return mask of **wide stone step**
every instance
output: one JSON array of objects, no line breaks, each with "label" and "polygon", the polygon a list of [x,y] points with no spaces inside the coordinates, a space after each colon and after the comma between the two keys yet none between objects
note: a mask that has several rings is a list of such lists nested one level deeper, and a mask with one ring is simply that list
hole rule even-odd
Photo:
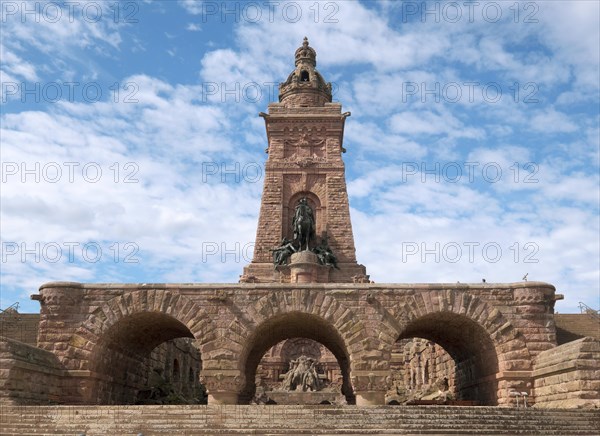
[{"label": "wide stone step", "polygon": [[550,435],[600,435],[600,411],[564,409],[515,409],[490,407],[412,406],[388,406],[361,408],[353,406],[49,406],[33,406],[29,407],[0,407],[0,435],[41,435],[45,434],[94,435],[187,435],[218,435],[251,434],[269,435],[310,434],[357,434],[409,434]]},{"label": "wide stone step", "polygon": [[568,435],[579,436],[597,436],[599,432],[590,429],[584,430],[556,429],[552,430],[544,429],[526,429],[520,430],[500,428],[493,429],[469,428],[423,429],[424,430],[403,428],[391,429],[364,429],[360,428],[339,430],[317,429],[290,429],[278,431],[274,431],[267,429],[207,429],[195,430],[168,428],[158,430],[113,428],[105,427],[99,430],[75,430],[67,432],[55,430],[49,431],[33,431],[25,429],[14,429],[10,428],[0,432],[0,435],[68,435],[72,436],[87,435],[104,435],[108,434],[117,435],[149,436],[154,435],[185,435],[194,436],[217,435],[295,435],[300,434],[323,435],[433,435],[447,435],[451,434],[470,435],[532,435],[541,436],[551,435],[564,436]]}]

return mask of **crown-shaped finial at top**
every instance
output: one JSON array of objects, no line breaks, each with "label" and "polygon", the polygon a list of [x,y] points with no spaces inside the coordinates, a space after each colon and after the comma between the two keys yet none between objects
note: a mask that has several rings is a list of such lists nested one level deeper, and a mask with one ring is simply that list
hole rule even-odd
[{"label": "crown-shaped finial at top", "polygon": [[308,38],[305,36],[303,40],[302,46],[297,49],[295,53],[295,65],[297,66],[301,63],[312,65],[314,68],[316,65],[316,52],[313,48],[309,46]]}]

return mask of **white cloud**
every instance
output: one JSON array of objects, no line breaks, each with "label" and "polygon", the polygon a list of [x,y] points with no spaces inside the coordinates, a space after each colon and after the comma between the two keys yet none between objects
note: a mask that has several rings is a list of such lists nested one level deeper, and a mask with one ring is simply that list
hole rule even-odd
[{"label": "white cloud", "polygon": [[475,177],[487,181],[490,187],[501,192],[507,192],[525,189],[529,190],[538,189],[540,185],[548,182],[545,171],[540,171],[540,163],[533,161],[531,150],[525,147],[507,144],[503,144],[494,149],[481,147],[473,150],[468,154],[466,160]]},{"label": "white cloud", "polygon": [[591,89],[597,91],[600,86],[598,79],[598,66],[600,62],[600,28],[598,24],[598,17],[600,13],[600,3],[593,1],[572,1],[568,2],[544,2],[540,4],[541,19],[539,35],[541,39],[552,49],[557,61],[573,66],[575,79],[575,86],[589,93]]},{"label": "white cloud", "polygon": [[[355,101],[346,101],[348,96],[344,95],[344,103],[354,105],[363,113],[367,113],[371,116],[388,114],[390,110],[404,108],[412,103],[416,105],[425,100],[424,96],[425,88],[433,89],[436,83],[440,83],[440,77],[428,72],[420,70],[410,70],[400,73],[376,73],[370,72],[357,75],[345,88],[349,88],[353,91],[348,93]],[[429,95],[429,101],[434,101],[435,96]]]},{"label": "white cloud", "polygon": [[447,111],[440,111],[440,113],[435,113],[431,111],[422,111],[416,112],[406,111],[392,115],[389,120],[390,129],[394,132],[412,135],[419,135],[423,134],[428,135],[446,134],[450,138],[468,138],[481,139],[485,137],[485,132],[481,129],[474,127],[467,127],[457,118]]},{"label": "white cloud", "polygon": [[[44,113],[31,111],[4,115],[2,125],[2,153],[4,165],[13,164],[2,190],[3,242],[16,243],[29,249],[41,243],[41,250],[55,243],[67,251],[65,244],[78,243],[78,249],[87,243],[99,244],[104,254],[101,264],[86,262],[79,253],[74,262],[69,261],[65,250],[58,263],[36,262],[29,255],[24,266],[19,252],[9,257],[4,269],[11,271],[2,284],[20,288],[20,274],[36,277],[37,286],[44,280],[110,281],[127,274],[127,264],[115,265],[110,262],[114,244],[134,243],[139,248],[140,270],[147,281],[164,281],[173,265],[178,264],[189,275],[179,277],[179,281],[192,281],[207,278],[234,281],[253,253],[251,249],[242,250],[254,237],[262,177],[247,180],[243,165],[260,160],[251,153],[232,148],[226,117],[218,107],[192,103],[198,89],[192,87],[172,86],[148,76],[126,78],[139,84],[138,103],[61,104]],[[225,250],[237,250],[237,256],[221,257]],[[22,181],[22,168],[34,171]]]},{"label": "white cloud", "polygon": [[[20,79],[24,79],[30,81],[35,81],[39,79],[34,65],[26,61],[5,47],[4,44],[0,44],[0,56],[3,61],[3,70],[4,70]],[[6,81],[2,79],[2,83],[6,83]]]},{"label": "white cloud", "polygon": [[99,42],[107,44],[116,50],[121,42],[119,31],[119,24],[115,22],[114,10],[109,3],[88,2],[92,7],[87,7],[85,2],[73,4],[71,9],[67,6],[61,8],[61,12],[56,14],[45,12],[39,3],[33,2],[23,2],[23,10],[39,10],[37,14],[28,16],[21,13],[9,16],[5,23],[5,30],[7,37],[4,42],[10,46],[20,41],[47,53],[59,54],[70,59],[74,56],[67,56],[69,51],[75,47],[92,47]]},{"label": "white cloud", "polygon": [[73,2],[69,5],[63,5],[56,2],[46,2],[25,1],[18,3],[15,13],[3,16],[3,38],[2,51],[3,67],[13,74],[28,81],[43,80],[45,75],[51,74],[53,80],[73,81],[78,67],[93,75],[98,71],[100,62],[92,61],[94,56],[108,57],[119,51],[123,41],[121,34],[121,30],[133,24],[127,21],[139,19],[136,13],[132,15],[129,7],[116,8],[114,3],[93,1]]},{"label": "white cloud", "polygon": [[194,23],[188,23],[187,27],[186,25],[186,30],[194,32],[201,31],[201,27],[198,24]]},{"label": "white cloud", "polygon": [[567,114],[557,111],[553,108],[549,108],[537,112],[531,119],[530,124],[532,129],[536,131],[548,134],[551,133],[568,133],[577,130],[577,125],[571,120]]},{"label": "white cloud", "polygon": [[178,0],[178,3],[189,13],[195,15],[201,14],[206,8],[205,2],[202,0]]},{"label": "white cloud", "polygon": [[[517,54],[507,52],[505,47],[502,42],[495,38],[489,37],[483,37],[479,43],[480,47],[478,63],[481,69],[499,70],[504,71],[506,78],[517,81],[522,87],[529,83],[535,83],[539,86],[544,85],[554,85],[558,83],[564,83],[570,79],[570,71],[569,66],[550,56],[545,55],[539,52],[532,50],[527,53],[527,57],[520,59]],[[510,44],[509,40],[504,43]]]},{"label": "white cloud", "polygon": [[[510,14],[500,23],[401,22],[396,14],[403,4],[336,2],[335,23],[315,22],[308,9],[314,2],[297,2],[303,9],[302,21],[291,24],[277,7],[274,21],[220,23],[222,32],[200,42],[214,49],[200,53],[199,84],[180,85],[167,73],[160,79],[144,73],[124,79],[137,84],[136,103],[56,104],[45,110],[7,114],[2,118],[3,159],[28,163],[96,162],[107,177],[96,183],[8,183],[3,188],[3,241],[97,241],[104,246],[116,241],[133,241],[139,245],[141,265],[69,263],[41,264],[11,260],[6,283],[19,290],[50,280],[120,281],[124,277],[148,281],[235,281],[248,259],[221,259],[222,251],[254,240],[262,179],[257,183],[221,182],[221,164],[264,163],[266,140],[263,121],[255,115],[267,105],[226,98],[221,91],[246,84],[283,81],[293,67],[293,54],[306,34],[317,51],[320,72],[340,86],[335,98],[354,113],[345,123],[345,144],[354,231],[359,258],[377,282],[422,281],[518,281],[527,271],[531,280],[549,281],[568,296],[558,307],[575,308],[576,300],[597,301],[598,223],[598,118],[588,110],[598,90],[597,5],[539,2],[538,24],[512,23]],[[88,75],[97,74],[93,57],[120,54],[125,27],[102,22],[95,26],[79,19],[71,25],[13,26],[5,44],[12,69],[3,66],[2,77],[13,80],[60,71],[64,78],[78,75],[75,63],[89,62]],[[425,163],[428,167],[450,161],[498,162],[506,176],[501,183],[435,181],[430,175],[423,183],[421,170],[404,179],[402,163]],[[404,101],[402,84],[412,82],[426,87],[471,81],[499,83],[506,97],[498,102],[485,101],[478,87],[473,102],[464,97],[456,104],[417,97]],[[476,262],[463,259],[455,263],[414,255],[402,260],[402,243],[448,244],[478,241]],[[539,163],[538,184],[512,183],[511,164]],[[526,104],[512,97],[513,81],[538,83],[536,104]],[[136,163],[138,184],[113,183],[111,165],[118,163],[122,178],[128,162]],[[502,259],[494,263],[482,258],[481,244],[496,241],[503,249]],[[165,52],[172,47],[155,46],[136,32],[131,33],[135,46]],[[524,243],[537,243],[539,263],[524,263]],[[179,2],[200,23],[203,3],[189,0]],[[207,83],[219,85],[217,94],[206,96]],[[208,177],[203,164],[216,164],[217,172]],[[207,244],[216,244],[217,252],[206,257]],[[51,54],[44,58],[27,55],[31,51]],[[195,32],[201,28],[192,21],[186,30]],[[183,33],[196,39],[208,33]]]},{"label": "white cloud", "polygon": [[561,311],[575,311],[578,301],[596,301],[598,291],[591,283],[597,283],[597,247],[599,227],[596,210],[562,205],[560,197],[549,197],[541,193],[552,187],[536,186],[542,195],[530,197],[529,203],[514,202],[505,204],[476,190],[474,185],[456,185],[442,182],[437,184],[431,177],[425,184],[418,178],[409,178],[405,184],[389,169],[364,175],[361,183],[351,183],[352,190],[363,188],[363,183],[375,180],[373,188],[369,187],[369,203],[362,208],[368,212],[352,209],[353,225],[359,262],[367,265],[367,271],[376,282],[480,282],[483,277],[489,282],[517,282],[528,271],[530,280],[544,281],[556,285],[558,293],[564,293],[567,298],[556,306]]},{"label": "white cloud", "polygon": [[345,129],[345,142],[350,151],[354,152],[358,147],[358,159],[378,156],[384,156],[389,159],[418,158],[423,157],[427,152],[426,148],[422,145],[403,136],[404,132],[395,133],[384,130],[378,125],[372,122],[363,123],[359,121],[352,120],[348,120]]}]

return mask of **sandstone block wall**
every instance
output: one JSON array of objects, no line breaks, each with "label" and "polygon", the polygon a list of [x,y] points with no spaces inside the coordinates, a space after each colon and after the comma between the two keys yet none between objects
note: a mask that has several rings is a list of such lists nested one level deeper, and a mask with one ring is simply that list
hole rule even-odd
[{"label": "sandstone block wall", "polygon": [[65,373],[56,355],[52,353],[24,343],[7,338],[0,337],[0,403],[7,404],[30,404],[35,405],[60,403],[62,395],[61,386]]},{"label": "sandstone block wall", "polygon": [[457,395],[456,365],[451,356],[439,345],[427,340],[418,338],[400,340],[396,343],[390,364],[394,384],[386,397],[386,402],[396,400],[401,404],[414,399],[419,400],[439,390],[446,391],[451,399],[455,399]]},{"label": "sandstone block wall", "polygon": [[200,383],[199,379],[202,366],[199,350],[196,350],[193,339],[183,338],[178,338],[163,343],[156,347],[152,352],[149,358],[143,361],[144,373],[144,377],[141,384],[136,388],[152,388],[152,380],[151,374],[157,368],[161,369],[161,374],[164,379],[173,390],[175,394],[182,397],[191,403],[197,402],[200,392]]},{"label": "sandstone block wall", "polygon": [[[265,351],[282,340],[293,337],[304,337],[316,340],[329,348],[339,361],[344,376],[346,392],[370,393],[372,399],[381,405],[391,382],[390,363],[394,345],[398,340],[424,336],[445,348],[469,379],[458,391],[466,399],[484,398],[483,404],[509,404],[509,389],[527,391],[533,400],[534,393],[531,381],[532,361],[536,355],[555,346],[555,333],[553,321],[554,288],[547,284],[534,282],[507,284],[320,284],[296,285],[251,283],[245,284],[86,284],[58,282],[44,285],[34,298],[42,303],[39,346],[56,354],[63,365],[71,371],[78,371],[82,378],[72,383],[70,400],[88,401],[84,394],[103,390],[106,400],[132,397],[130,393],[117,391],[123,383],[114,378],[133,373],[124,369],[139,366],[139,353],[149,352],[162,342],[179,337],[194,338],[202,356],[201,378],[212,396],[219,392],[226,402],[234,402],[243,393],[251,398],[258,364]],[[102,390],[85,384],[85,377],[99,380]]]},{"label": "sandstone block wall", "polygon": [[536,401],[536,407],[549,408],[568,408],[579,407],[600,408],[600,340],[593,338],[587,337],[557,347],[539,354],[535,362],[533,375]]}]

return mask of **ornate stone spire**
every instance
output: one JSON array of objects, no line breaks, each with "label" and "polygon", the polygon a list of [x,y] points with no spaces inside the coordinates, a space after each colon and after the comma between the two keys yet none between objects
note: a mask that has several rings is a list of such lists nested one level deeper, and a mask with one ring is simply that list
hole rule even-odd
[{"label": "ornate stone spire", "polygon": [[316,52],[313,48],[309,46],[308,38],[305,35],[302,46],[297,49],[295,53],[295,66],[297,66],[301,63],[307,64],[312,66],[313,68],[316,67]]},{"label": "ornate stone spire", "polygon": [[309,44],[307,37],[305,37],[302,46],[297,49],[295,53],[295,68],[284,83],[279,84],[279,101],[289,107],[318,107],[332,101],[331,87],[331,83],[327,83],[316,69],[316,51]]}]

